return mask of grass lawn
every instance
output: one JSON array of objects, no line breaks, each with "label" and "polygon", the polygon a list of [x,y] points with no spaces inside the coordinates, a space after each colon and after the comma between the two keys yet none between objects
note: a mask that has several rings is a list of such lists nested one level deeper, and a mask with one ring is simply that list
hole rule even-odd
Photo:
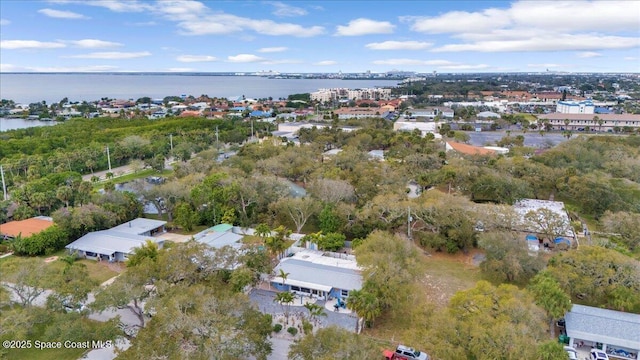
[{"label": "grass lawn", "polygon": [[162,172],[158,172],[153,169],[146,169],[133,173],[127,174],[122,176],[114,177],[110,179],[94,183],[93,184],[94,190],[104,188],[105,184],[109,182],[116,184],[125,183],[137,179],[145,178],[151,176],[167,176],[172,174],[174,170],[163,170]]},{"label": "grass lawn", "polygon": [[86,265],[89,277],[95,280],[100,284],[113,277],[118,275],[119,273],[108,266],[108,263],[104,262],[98,262],[93,260],[83,259],[77,261],[80,263]]},{"label": "grass lawn", "polygon": [[481,273],[479,267],[473,264],[473,256],[478,253],[475,251],[468,254],[457,254],[453,255],[438,253],[434,253],[430,256],[424,254],[423,263],[426,269],[425,276],[420,282],[424,285],[421,289],[428,300],[439,307],[445,307],[450,299],[457,291],[469,289],[475,286],[476,282],[482,279]]}]

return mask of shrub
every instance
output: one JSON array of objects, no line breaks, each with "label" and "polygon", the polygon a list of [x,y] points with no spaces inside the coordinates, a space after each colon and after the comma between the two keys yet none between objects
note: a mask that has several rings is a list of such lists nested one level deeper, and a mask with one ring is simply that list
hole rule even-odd
[{"label": "shrub", "polygon": [[304,334],[311,334],[313,329],[313,325],[308,321],[307,320],[303,320],[302,327]]},{"label": "shrub", "polygon": [[279,333],[282,329],[283,326],[280,324],[278,323],[273,326],[273,332]]},{"label": "shrub", "polygon": [[294,327],[289,327],[287,330],[287,332],[294,336],[298,333],[298,329]]}]

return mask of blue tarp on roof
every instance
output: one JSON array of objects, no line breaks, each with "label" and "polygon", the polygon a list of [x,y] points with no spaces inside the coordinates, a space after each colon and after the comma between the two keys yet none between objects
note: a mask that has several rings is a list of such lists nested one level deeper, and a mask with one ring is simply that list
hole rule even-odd
[{"label": "blue tarp on roof", "polygon": [[253,117],[267,117],[271,115],[271,113],[269,112],[260,111],[256,110],[257,111],[252,111],[249,115]]}]

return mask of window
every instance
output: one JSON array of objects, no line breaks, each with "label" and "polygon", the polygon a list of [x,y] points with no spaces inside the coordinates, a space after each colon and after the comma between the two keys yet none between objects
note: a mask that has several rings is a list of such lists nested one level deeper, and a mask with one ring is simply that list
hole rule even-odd
[{"label": "window", "polygon": [[342,297],[348,297],[349,295],[349,291],[347,290],[341,290],[341,293]]}]

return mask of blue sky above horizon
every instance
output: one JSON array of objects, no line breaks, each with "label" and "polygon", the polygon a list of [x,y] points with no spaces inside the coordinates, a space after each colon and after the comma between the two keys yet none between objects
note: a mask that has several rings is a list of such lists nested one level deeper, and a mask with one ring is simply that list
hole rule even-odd
[{"label": "blue sky above horizon", "polygon": [[254,72],[258,71],[299,72],[384,72],[393,70],[448,73],[469,72],[541,72],[546,70],[564,72],[640,72],[640,1],[284,1],[190,1],[84,0],[16,1],[0,1],[0,72]]}]

